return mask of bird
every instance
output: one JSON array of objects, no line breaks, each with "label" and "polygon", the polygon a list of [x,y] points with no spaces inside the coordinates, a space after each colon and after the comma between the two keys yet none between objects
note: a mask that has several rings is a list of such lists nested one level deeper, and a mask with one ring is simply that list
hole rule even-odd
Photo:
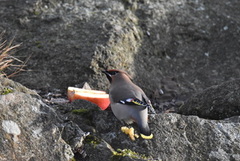
[{"label": "bird", "polygon": [[118,120],[122,121],[128,124],[132,124],[134,122],[137,124],[140,132],[140,136],[144,139],[152,139],[153,135],[150,130],[148,123],[148,108],[152,113],[156,113],[151,103],[150,99],[149,99],[141,88],[132,82],[131,77],[128,73],[122,70],[112,69],[110,70],[106,70],[102,71],[106,76],[110,83],[110,84],[109,92],[110,104],[112,111]]}]

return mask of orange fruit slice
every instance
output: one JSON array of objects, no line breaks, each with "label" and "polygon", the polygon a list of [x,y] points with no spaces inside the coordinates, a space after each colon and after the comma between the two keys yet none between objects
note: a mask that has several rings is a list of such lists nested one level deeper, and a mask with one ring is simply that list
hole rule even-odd
[{"label": "orange fruit slice", "polygon": [[94,90],[82,89],[83,88],[68,87],[67,95],[70,102],[71,102],[77,99],[81,99],[89,101],[97,105],[103,110],[104,110],[108,107],[110,103],[109,96],[105,91]]}]

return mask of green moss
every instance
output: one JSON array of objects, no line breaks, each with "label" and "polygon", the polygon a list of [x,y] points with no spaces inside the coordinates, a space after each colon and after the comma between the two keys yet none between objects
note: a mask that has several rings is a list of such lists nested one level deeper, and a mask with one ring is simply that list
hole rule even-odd
[{"label": "green moss", "polygon": [[76,161],[76,159],[74,157],[69,160],[70,161]]},{"label": "green moss", "polygon": [[36,10],[32,13],[34,13],[34,15],[38,16],[39,14],[40,16],[41,12],[42,11]]},{"label": "green moss", "polygon": [[41,48],[43,47],[42,43],[43,44],[41,41],[37,41],[35,42],[36,46],[36,47]]},{"label": "green moss", "polygon": [[92,122],[93,116],[93,112],[96,110],[92,109],[86,109],[83,108],[79,109],[74,109],[70,112],[76,115],[78,115],[82,118],[84,123],[90,126],[93,126],[93,120]]},{"label": "green moss", "polygon": [[5,95],[13,92],[13,88],[8,87],[5,87],[0,91],[0,95]]},{"label": "green moss", "polygon": [[95,136],[91,135],[89,135],[84,139],[84,143],[90,144],[94,146],[95,148],[96,146],[97,145],[101,143],[101,140]]},{"label": "green moss", "polygon": [[90,110],[88,109],[75,109],[71,111],[72,113],[80,115],[86,114],[90,112]]},{"label": "green moss", "polygon": [[112,160],[120,160],[121,158],[126,156],[134,159],[150,160],[150,158],[143,154],[138,153],[133,151],[129,149],[117,149],[117,151],[113,152]]}]

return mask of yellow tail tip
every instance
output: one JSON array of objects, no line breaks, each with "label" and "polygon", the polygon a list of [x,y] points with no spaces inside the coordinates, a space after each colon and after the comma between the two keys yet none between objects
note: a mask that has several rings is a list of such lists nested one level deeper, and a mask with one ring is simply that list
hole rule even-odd
[{"label": "yellow tail tip", "polygon": [[153,134],[152,134],[148,136],[144,135],[145,134],[140,134],[143,139],[152,139],[153,138]]}]

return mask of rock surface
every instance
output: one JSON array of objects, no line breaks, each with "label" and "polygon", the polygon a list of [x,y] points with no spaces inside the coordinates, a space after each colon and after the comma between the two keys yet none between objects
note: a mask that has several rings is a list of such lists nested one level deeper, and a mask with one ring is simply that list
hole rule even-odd
[{"label": "rock surface", "polygon": [[[119,160],[207,160],[240,160],[240,142],[240,117],[236,116],[223,120],[215,120],[203,119],[196,116],[186,116],[168,113],[163,114],[150,115],[149,121],[154,137],[152,140],[143,140],[140,138],[133,142],[128,136],[120,132],[121,123],[114,116],[110,110],[102,111],[96,106],[86,101],[79,100],[69,104],[54,105],[55,110],[43,103],[38,95],[33,91],[19,84],[5,78],[1,78],[1,94],[4,90],[4,95],[0,95],[1,99],[0,107],[1,111],[0,117],[2,129],[0,133],[2,139],[0,151],[1,160],[37,160],[40,158],[44,160],[70,160],[73,156],[73,152],[76,160]],[[220,88],[224,95],[225,88]],[[88,137],[84,131],[91,133]],[[131,125],[134,127],[138,130],[135,125]],[[205,93],[201,93],[199,94],[205,95]]]},{"label": "rock surface", "polygon": [[[239,132],[240,124],[240,118],[238,116],[223,120],[215,120],[203,119],[196,116],[187,116],[176,114],[163,114],[151,115],[150,120],[150,126],[154,134],[154,138],[151,140],[146,140],[138,139],[134,142],[130,140],[127,135],[123,134],[120,130],[121,125],[119,121],[114,118],[112,113],[107,111],[103,112],[96,112],[94,118],[93,124],[96,129],[95,135],[103,139],[110,144],[113,149],[129,149],[140,154],[144,154],[147,158],[142,160],[210,160],[239,160],[240,158],[239,151],[240,153],[240,130]],[[132,126],[137,130],[136,126]],[[87,153],[91,153],[89,150]]]},{"label": "rock surface", "polygon": [[149,155],[164,160],[226,160],[240,160],[240,135],[239,131],[240,123],[240,117],[232,118],[227,120],[217,121],[201,119],[195,116],[189,116],[189,117],[173,114],[164,114],[166,115],[157,116],[153,121],[152,127],[155,134],[155,139],[147,144],[151,148],[147,148],[149,151]]},{"label": "rock surface", "polygon": [[[0,124],[1,128],[0,135],[1,140],[0,141],[0,160],[4,161],[13,160],[58,160],[62,161],[69,160],[74,157],[73,151],[75,147],[74,146],[71,150],[71,146],[64,141],[68,141],[68,139],[62,140],[62,134],[68,126],[59,117],[53,109],[42,102],[40,96],[33,91],[23,86],[8,79],[0,77],[0,89],[1,93],[0,98]],[[79,134],[75,134],[73,138],[78,138],[77,142],[82,143],[85,134],[81,131],[81,137],[79,139]],[[72,127],[73,131],[77,129]],[[68,137],[70,134],[67,134]]]},{"label": "rock surface", "polygon": [[175,0],[161,1],[151,1],[147,0],[137,1],[88,0],[84,1],[74,0],[65,0],[57,1],[53,0],[15,1],[3,0],[0,6],[0,30],[7,30],[8,35],[16,35],[15,41],[23,44],[21,49],[18,53],[23,60],[30,56],[25,72],[18,75],[14,79],[33,89],[52,90],[56,88],[65,91],[68,86],[72,86],[87,81],[96,89],[107,89],[107,83],[100,71],[105,68],[120,68],[128,71],[134,76],[134,80],[150,95],[161,90],[165,93],[165,87],[169,86],[167,79],[172,81],[178,86],[171,93],[171,98],[181,99],[206,88],[240,76],[239,52],[239,17],[240,7],[239,1],[221,1],[217,0],[207,1],[202,0],[196,1]]},{"label": "rock surface", "polygon": [[228,118],[234,116],[239,116],[240,114],[240,79],[236,79],[236,80],[229,81],[222,83],[222,84],[210,87],[203,91],[198,93],[185,102],[183,106],[180,107],[179,112],[180,113],[186,115],[196,115],[203,118],[212,119],[221,119]]},{"label": "rock surface", "polygon": [[[73,156],[77,160],[154,160],[240,160],[239,86],[240,68],[239,40],[240,12],[240,1],[198,0],[157,0],[153,1],[147,0],[136,1],[132,0],[31,0],[0,0],[0,31],[6,30],[6,39],[16,34],[14,43],[23,43],[17,54],[18,58],[22,60],[29,58],[25,71],[13,78],[27,87],[6,79],[1,78],[0,124],[1,128],[0,135],[1,140],[0,153],[0,160],[68,160]],[[150,126],[155,136],[153,140],[145,140],[139,139],[133,143],[125,134],[120,132],[121,123],[114,116],[110,110],[100,111],[96,105],[83,101],[76,101],[70,104],[65,103],[47,106],[36,93],[28,88],[36,90],[48,98],[50,92],[66,93],[67,86],[79,86],[84,82],[89,82],[92,88],[107,90],[108,82],[100,71],[106,68],[117,68],[127,70],[133,77],[135,82],[144,89],[156,107],[157,115],[150,117]],[[158,114],[166,109],[179,106],[180,114]],[[198,116],[184,116],[183,114],[192,115]]]}]

